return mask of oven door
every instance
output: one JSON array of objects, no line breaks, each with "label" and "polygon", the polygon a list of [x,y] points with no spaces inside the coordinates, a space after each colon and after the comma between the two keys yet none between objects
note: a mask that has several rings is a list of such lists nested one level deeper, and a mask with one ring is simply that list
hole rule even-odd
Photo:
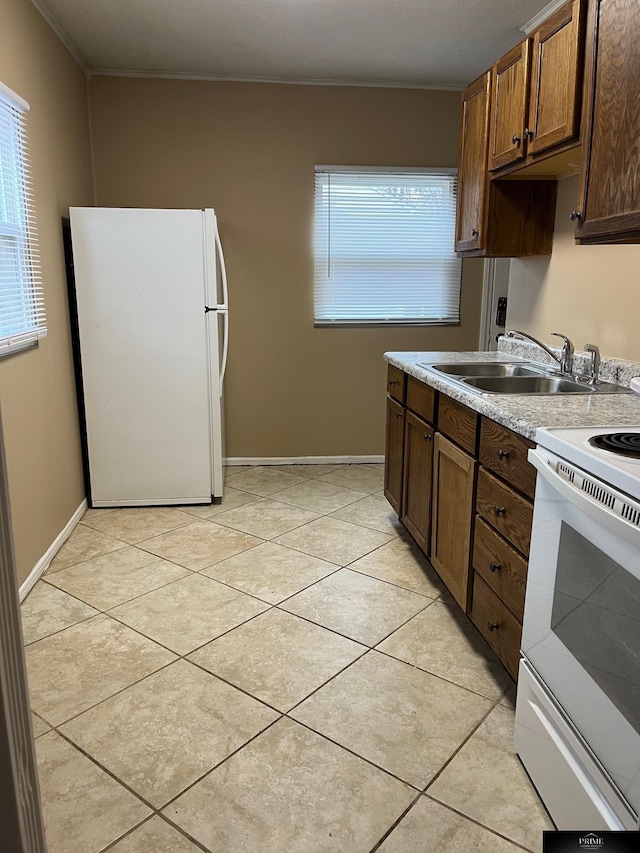
[{"label": "oven door", "polygon": [[[633,522],[640,520],[640,505],[589,478],[583,486],[583,472],[576,470],[576,482],[571,482],[570,468],[554,455],[539,449],[529,451],[529,458],[538,470],[522,641],[523,652],[637,815],[640,811],[640,530]],[[613,510],[616,497],[624,501],[628,521]],[[569,479],[556,472],[560,462]]]}]

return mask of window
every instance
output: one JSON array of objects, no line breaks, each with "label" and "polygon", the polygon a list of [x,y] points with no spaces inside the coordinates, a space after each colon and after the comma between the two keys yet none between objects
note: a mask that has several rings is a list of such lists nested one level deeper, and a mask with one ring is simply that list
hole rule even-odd
[{"label": "window", "polygon": [[314,318],[316,325],[349,324],[453,324],[459,322],[461,262],[453,253],[454,240],[457,176],[456,169],[365,169],[317,166],[315,170],[314,253],[315,261],[314,292]]},{"label": "window", "polygon": [[29,169],[24,120],[29,105],[0,82],[0,356],[36,343],[46,332],[33,204],[31,194]]}]

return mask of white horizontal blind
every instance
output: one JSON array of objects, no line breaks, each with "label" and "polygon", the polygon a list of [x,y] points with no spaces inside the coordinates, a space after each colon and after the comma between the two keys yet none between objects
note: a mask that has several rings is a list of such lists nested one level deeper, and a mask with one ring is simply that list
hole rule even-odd
[{"label": "white horizontal blind", "polygon": [[34,210],[31,189],[24,118],[28,105],[0,83],[0,356],[34,343],[46,334],[46,328]]},{"label": "white horizontal blind", "polygon": [[459,322],[461,262],[453,253],[457,181],[456,170],[352,170],[315,167],[314,253],[315,265],[314,288],[315,324],[389,323],[394,324],[447,324]]}]

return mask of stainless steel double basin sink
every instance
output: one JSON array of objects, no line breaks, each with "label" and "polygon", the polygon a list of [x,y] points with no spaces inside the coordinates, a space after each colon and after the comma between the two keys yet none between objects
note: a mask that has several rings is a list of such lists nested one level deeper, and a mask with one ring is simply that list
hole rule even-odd
[{"label": "stainless steel double basin sink", "polygon": [[602,382],[591,383],[570,377],[543,365],[532,362],[467,362],[443,364],[424,363],[419,365],[431,372],[445,374],[449,380],[458,384],[466,390],[480,394],[541,395],[574,394],[629,393],[629,389],[612,383]]}]

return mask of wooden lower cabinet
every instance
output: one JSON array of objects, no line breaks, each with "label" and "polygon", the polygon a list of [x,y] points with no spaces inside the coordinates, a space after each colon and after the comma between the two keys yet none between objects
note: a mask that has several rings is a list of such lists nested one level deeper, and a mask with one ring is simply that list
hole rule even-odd
[{"label": "wooden lower cabinet", "polygon": [[436,433],[434,439],[433,478],[433,517],[431,541],[431,561],[456,600],[466,613],[468,607],[468,586],[471,555],[472,523],[474,512],[474,498],[477,461],[446,438],[440,433]]},{"label": "wooden lower cabinet", "polygon": [[407,410],[405,424],[403,494],[401,520],[424,552],[428,555],[430,551],[430,539],[432,494],[433,450],[435,431],[429,424]]},{"label": "wooden lower cabinet", "polygon": [[517,678],[522,630],[522,625],[478,573],[474,572],[473,577],[473,586],[470,616],[473,622],[495,652],[513,679]]},{"label": "wooden lower cabinet", "polygon": [[385,458],[384,485],[384,495],[398,515],[401,515],[403,464],[404,438],[405,408],[391,397],[387,395]]}]

